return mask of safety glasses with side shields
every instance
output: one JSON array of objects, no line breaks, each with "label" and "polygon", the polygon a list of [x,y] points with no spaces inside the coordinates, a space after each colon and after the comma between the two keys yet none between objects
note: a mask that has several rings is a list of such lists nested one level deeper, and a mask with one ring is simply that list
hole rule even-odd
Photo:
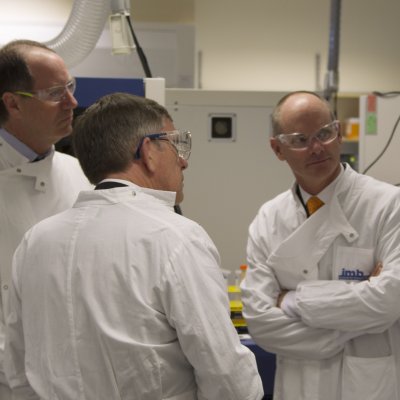
[{"label": "safety glasses with side shields", "polygon": [[294,150],[306,150],[311,144],[315,140],[324,145],[326,145],[334,141],[338,137],[340,128],[340,124],[338,120],[335,120],[330,123],[324,126],[317,132],[311,135],[307,135],[303,133],[280,134],[275,137],[281,142],[281,143]]},{"label": "safety glasses with side shields", "polygon": [[13,92],[16,94],[22,96],[31,98],[35,98],[41,101],[45,101],[57,103],[62,101],[66,98],[67,94],[73,95],[75,91],[76,87],[76,81],[73,77],[66,85],[56,86],[45,89],[42,89],[34,91],[26,91],[20,90]]},{"label": "safety glasses with side shields", "polygon": [[158,133],[149,134],[142,137],[135,153],[135,159],[140,159],[140,154],[144,138],[148,138],[151,140],[159,140],[168,141],[172,144],[176,151],[179,157],[185,160],[189,159],[191,151],[191,132],[187,131],[177,130],[169,131]]}]

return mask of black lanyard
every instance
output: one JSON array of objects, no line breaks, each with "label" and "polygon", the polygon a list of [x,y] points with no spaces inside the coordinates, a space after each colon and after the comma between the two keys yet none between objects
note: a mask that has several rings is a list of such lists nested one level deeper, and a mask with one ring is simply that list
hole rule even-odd
[{"label": "black lanyard", "polygon": [[296,184],[296,193],[306,213],[307,217],[307,219],[310,215],[310,214],[305,203],[303,198],[302,197],[300,189],[298,184]]}]

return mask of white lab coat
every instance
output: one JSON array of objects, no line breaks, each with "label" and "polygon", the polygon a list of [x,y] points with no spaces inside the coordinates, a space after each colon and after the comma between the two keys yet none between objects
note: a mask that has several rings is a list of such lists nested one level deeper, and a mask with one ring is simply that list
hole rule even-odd
[{"label": "white lab coat", "polygon": [[[0,309],[0,386],[6,383],[3,369],[4,345],[4,318],[3,313],[7,306],[7,297],[10,285],[12,257],[25,232],[33,225],[44,218],[64,210],[72,206],[80,190],[87,189],[91,186],[82,171],[77,160],[71,156],[54,151],[42,161],[31,163],[0,137],[0,280],[1,286]],[[0,388],[1,396],[1,400],[7,400],[6,394],[2,392],[6,388]]]},{"label": "white lab coat", "polygon": [[[277,354],[274,400],[399,400],[400,394],[400,189],[356,173],[348,165],[337,183],[331,200],[308,219],[294,189],[287,191],[263,205],[250,227],[247,253],[249,266],[246,278],[242,285],[244,312],[252,337],[262,348]],[[278,293],[283,289],[295,290],[300,318],[290,318],[276,305]],[[383,261],[383,270],[377,278],[366,279],[378,261]]]},{"label": "white lab coat", "polygon": [[226,286],[219,267],[219,255],[209,237],[199,225],[174,212],[175,193],[150,190],[131,185],[121,188],[81,192],[74,208],[39,223],[26,236],[16,253],[13,275],[13,286],[10,295],[8,377],[18,392],[29,392],[26,377],[42,399],[85,400],[181,400],[262,399],[263,391],[254,356],[248,348],[242,346],[231,321]]}]

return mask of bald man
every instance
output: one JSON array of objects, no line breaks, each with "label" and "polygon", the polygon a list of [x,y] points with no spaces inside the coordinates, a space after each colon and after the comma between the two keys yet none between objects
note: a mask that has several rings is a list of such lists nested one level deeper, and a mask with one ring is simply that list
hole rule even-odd
[{"label": "bald man", "polygon": [[301,91],[288,94],[280,100],[272,115],[272,135],[270,145],[278,159],[288,164],[295,178],[292,188],[264,204],[250,226],[247,253],[249,267],[242,288],[244,313],[252,338],[264,349],[277,354],[274,400],[396,400],[400,399],[400,228],[400,189],[355,172],[350,166],[340,161],[341,141],[340,125],[333,115],[327,102],[315,93]]}]

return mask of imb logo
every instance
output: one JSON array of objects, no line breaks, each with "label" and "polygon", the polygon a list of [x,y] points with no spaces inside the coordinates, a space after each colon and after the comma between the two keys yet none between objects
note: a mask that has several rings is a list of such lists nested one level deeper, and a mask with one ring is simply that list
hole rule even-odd
[{"label": "imb logo", "polygon": [[339,280],[357,280],[361,281],[369,279],[369,275],[365,275],[364,272],[358,269],[348,269],[342,268],[341,274],[338,277]]}]

